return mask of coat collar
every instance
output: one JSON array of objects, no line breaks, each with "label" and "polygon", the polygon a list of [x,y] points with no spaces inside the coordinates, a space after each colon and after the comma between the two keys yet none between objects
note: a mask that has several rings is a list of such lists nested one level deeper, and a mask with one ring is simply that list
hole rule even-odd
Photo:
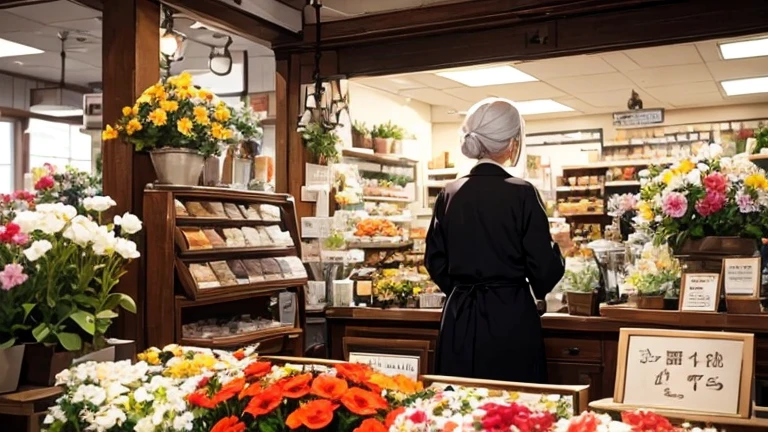
[{"label": "coat collar", "polygon": [[496,176],[508,178],[512,175],[501,165],[492,160],[488,159],[481,159],[475,167],[470,171],[470,175],[475,176]]}]

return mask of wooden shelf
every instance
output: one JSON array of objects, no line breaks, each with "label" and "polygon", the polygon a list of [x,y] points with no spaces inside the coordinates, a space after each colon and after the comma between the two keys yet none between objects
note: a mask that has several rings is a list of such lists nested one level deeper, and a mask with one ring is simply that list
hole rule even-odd
[{"label": "wooden shelf", "polygon": [[600,310],[600,315],[612,320],[644,323],[663,326],[670,326],[678,328],[685,328],[715,330],[719,331],[728,330],[768,333],[768,313],[756,314],[734,314],[722,313],[686,312],[659,310],[649,310],[633,308],[622,306],[611,306],[603,305]]},{"label": "wooden shelf", "polygon": [[407,167],[414,167],[418,164],[418,160],[408,158],[398,155],[391,155],[377,154],[355,150],[349,149],[343,149],[342,152],[343,157],[353,158],[384,165]]},{"label": "wooden shelf", "polygon": [[295,337],[303,333],[302,329],[290,326],[271,328],[247,333],[216,338],[191,338],[181,337],[181,344],[183,345],[214,349],[219,348],[240,347],[256,343],[262,340],[280,336]]},{"label": "wooden shelf", "polygon": [[428,177],[429,176],[447,176],[449,175],[458,176],[459,172],[457,168],[446,168],[442,169],[428,169],[426,173]]},{"label": "wooden shelf", "polygon": [[605,187],[638,187],[640,186],[640,181],[638,180],[629,180],[627,181],[613,181],[607,182],[605,183]]},{"label": "wooden shelf", "polygon": [[605,217],[609,216],[604,213],[572,213],[570,214],[565,214],[560,216],[566,218],[573,217]]},{"label": "wooden shelf", "polygon": [[235,258],[242,258],[247,256],[249,258],[265,258],[274,257],[297,256],[298,253],[295,247],[245,247],[204,249],[183,251],[179,252],[179,257],[186,260],[187,258],[213,260],[223,260]]},{"label": "wooden shelf", "polygon": [[413,246],[413,241],[395,242],[366,242],[348,242],[346,247],[353,249],[379,249],[383,250],[390,249],[402,249],[407,248]]},{"label": "wooden shelf", "polygon": [[598,191],[602,190],[602,186],[598,185],[589,185],[585,186],[558,186],[556,189],[557,192],[567,192],[588,191]]},{"label": "wooden shelf", "polygon": [[176,218],[176,226],[199,226],[230,227],[253,226],[260,226],[277,225],[281,223],[281,221],[266,221],[247,219],[212,218],[203,217],[181,216]]},{"label": "wooden shelf", "polygon": [[406,203],[410,203],[415,201],[413,199],[407,198],[390,197],[380,196],[364,196],[363,201],[387,202]]},{"label": "wooden shelf", "polygon": [[634,160],[625,160],[603,161],[595,162],[583,165],[571,166],[563,166],[562,171],[573,170],[583,170],[602,169],[616,167],[632,167],[656,165],[663,165],[673,163],[675,159],[641,159],[643,160],[638,159]]}]

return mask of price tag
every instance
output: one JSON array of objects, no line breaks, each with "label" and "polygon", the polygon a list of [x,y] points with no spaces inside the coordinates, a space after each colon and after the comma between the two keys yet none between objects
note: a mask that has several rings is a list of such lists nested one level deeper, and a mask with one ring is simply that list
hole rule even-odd
[{"label": "price tag", "polygon": [[717,312],[720,299],[720,275],[716,273],[688,273],[683,274],[680,294],[680,311],[697,312]]},{"label": "price tag", "polygon": [[758,298],[761,281],[761,259],[757,257],[755,258],[727,258],[723,260],[724,287],[726,295],[743,296]]}]

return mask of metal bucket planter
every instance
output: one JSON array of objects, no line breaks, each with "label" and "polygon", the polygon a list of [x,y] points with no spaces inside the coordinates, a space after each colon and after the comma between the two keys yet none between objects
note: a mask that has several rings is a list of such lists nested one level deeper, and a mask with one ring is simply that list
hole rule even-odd
[{"label": "metal bucket planter", "polygon": [[183,148],[162,148],[160,149],[152,150],[150,154],[158,179],[158,183],[191,186],[198,186],[201,173],[205,163],[205,158],[195,150]]},{"label": "metal bucket planter", "polygon": [[25,345],[16,345],[6,349],[0,350],[0,393],[4,393],[13,392],[17,390],[21,373],[21,368],[25,350]]}]

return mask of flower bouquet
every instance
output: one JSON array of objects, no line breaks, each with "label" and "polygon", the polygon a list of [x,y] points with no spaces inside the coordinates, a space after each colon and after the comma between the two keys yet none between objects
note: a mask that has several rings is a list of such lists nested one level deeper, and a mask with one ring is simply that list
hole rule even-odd
[{"label": "flower bouquet", "polygon": [[637,198],[636,194],[625,193],[627,194],[615,194],[609,197],[607,204],[608,215],[611,216],[618,221],[618,227],[623,239],[626,240],[632,231],[632,219],[636,216]]},{"label": "flower bouquet", "polygon": [[679,261],[672,256],[670,248],[665,244],[657,245],[650,242],[644,246],[640,256],[634,263],[628,266],[627,276],[620,285],[620,291],[625,294],[638,296],[638,307],[660,309],[664,307],[664,298],[671,299],[677,299],[679,294],[681,275],[681,267]]},{"label": "flower bouquet", "polygon": [[37,195],[36,199],[37,203],[53,203],[60,202],[77,208],[79,214],[85,214],[86,210],[82,207],[84,199],[101,195],[101,178],[68,166],[62,173],[52,165],[46,163],[43,167],[33,168],[32,172],[34,185]]},{"label": "flower bouquet", "polygon": [[134,145],[136,151],[149,150],[160,181],[166,183],[196,185],[203,167],[204,157],[221,154],[221,146],[232,142],[236,129],[230,109],[210,91],[193,87],[191,74],[183,73],[149,87],[144,91],[133,106],[127,106],[123,108],[121,117],[114,126],[108,124],[102,134],[102,140],[112,140],[117,138]]}]

